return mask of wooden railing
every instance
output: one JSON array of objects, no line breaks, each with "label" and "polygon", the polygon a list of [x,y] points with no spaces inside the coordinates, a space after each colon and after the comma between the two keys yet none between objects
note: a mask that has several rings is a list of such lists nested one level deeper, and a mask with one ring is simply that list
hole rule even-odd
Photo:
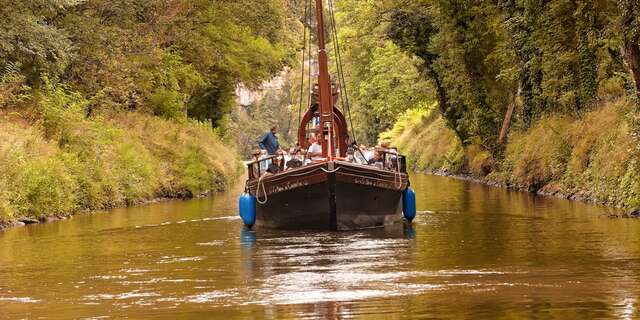
[{"label": "wooden railing", "polygon": [[382,157],[383,169],[404,173],[407,173],[406,162],[406,157],[402,155],[396,153],[381,151]]},{"label": "wooden railing", "polygon": [[275,155],[271,156],[265,158],[253,161],[247,164],[248,169],[249,179],[256,179],[263,175],[269,168],[270,165],[276,163],[280,171],[284,171],[284,157]]},{"label": "wooden railing", "polygon": [[[274,155],[247,163],[249,179],[256,179],[262,176],[268,170],[270,165],[276,164],[280,172],[285,171],[285,162],[284,157]],[[375,165],[382,169],[402,173],[407,173],[406,160],[405,156],[390,152],[381,151],[382,161],[380,162],[381,166]]]}]

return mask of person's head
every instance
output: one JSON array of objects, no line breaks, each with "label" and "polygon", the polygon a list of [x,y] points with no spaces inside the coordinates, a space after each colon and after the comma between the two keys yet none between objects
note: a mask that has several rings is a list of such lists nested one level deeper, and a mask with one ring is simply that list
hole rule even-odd
[{"label": "person's head", "polygon": [[257,159],[260,155],[261,154],[261,150],[254,150],[252,153],[252,155],[253,159]]},{"label": "person's head", "polygon": [[382,157],[382,153],[380,149],[378,148],[376,148],[373,155],[373,159],[378,160],[380,160]]},{"label": "person's head", "polygon": [[270,130],[271,133],[276,134],[278,130],[278,127],[279,126],[275,125],[271,127]]}]

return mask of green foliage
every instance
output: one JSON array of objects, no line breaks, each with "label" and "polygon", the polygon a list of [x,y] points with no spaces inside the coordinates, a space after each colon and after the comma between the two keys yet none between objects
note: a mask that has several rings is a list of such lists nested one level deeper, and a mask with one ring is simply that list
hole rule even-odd
[{"label": "green foliage", "polygon": [[65,79],[65,83],[91,102],[87,111],[89,115],[100,113],[109,114],[133,110],[147,111],[169,119],[180,119],[186,115],[215,124],[232,110],[234,87],[241,82],[254,87],[278,73],[290,61],[291,37],[300,24],[286,17],[292,8],[281,1],[226,1],[200,0],[196,1],[132,0],[114,2],[104,0],[68,1],[37,0],[31,1],[0,3],[0,70],[12,67],[18,76],[10,79],[0,73],[0,103],[5,104],[5,91],[15,91],[14,84],[23,83],[29,87],[40,88],[44,74],[54,79]]},{"label": "green foliage", "polygon": [[10,65],[19,65],[23,76],[32,84],[40,80],[42,73],[57,75],[62,74],[67,66],[73,54],[73,46],[68,33],[61,27],[51,23],[53,19],[73,5],[74,1],[52,1],[48,0],[26,1],[17,1],[1,0],[0,5],[0,20],[4,22],[0,26],[0,71]]},{"label": "green foliage", "polygon": [[180,189],[187,190],[192,194],[199,194],[203,192],[211,190],[212,180],[214,176],[205,154],[199,148],[195,147],[186,152],[179,160],[179,171],[178,173],[182,184],[177,187]]},{"label": "green foliage", "polygon": [[[417,97],[417,102],[407,103],[405,108],[413,107],[425,99],[414,93],[425,93],[425,89],[406,90],[402,83],[394,86],[393,80],[376,82],[375,74],[389,79],[419,71],[417,81],[426,81],[426,87],[433,92],[427,99],[438,101],[440,112],[448,125],[465,145],[477,145],[495,157],[500,157],[504,149],[497,143],[497,137],[507,106],[516,100],[519,107],[514,118],[514,127],[528,128],[545,115],[559,113],[578,117],[595,105],[602,85],[615,89],[608,80],[616,77],[629,83],[629,74],[624,64],[620,31],[632,38],[636,37],[634,19],[619,20],[620,12],[632,13],[635,7],[624,1],[605,0],[591,1],[558,0],[554,1],[502,0],[493,2],[461,0],[449,1],[418,1],[386,0],[373,5],[361,1],[345,0],[339,2],[341,11],[340,22],[347,27],[340,33],[347,59],[346,69],[356,80],[351,79],[352,86],[358,89],[355,94],[356,106],[367,106],[359,110],[360,120],[370,132],[379,132],[390,127],[384,120],[393,119],[403,110],[392,105],[400,97]],[[389,49],[387,41],[391,41],[404,52],[417,58],[410,62],[413,68],[400,61],[397,70],[391,60],[402,61],[399,54],[386,52],[385,57],[395,57],[384,60],[374,54]],[[366,103],[370,100],[376,100],[377,96],[392,102],[386,114]],[[379,119],[372,119],[363,110],[382,115]],[[384,21],[378,25],[373,25],[372,21]],[[385,64],[386,69],[374,68]],[[355,38],[361,46],[353,45]]]},{"label": "green foliage", "polygon": [[0,218],[6,220],[19,217],[37,217],[72,214],[77,211],[107,208],[141,201],[161,196],[172,197],[196,195],[213,190],[223,190],[238,174],[237,159],[233,150],[223,145],[209,125],[189,120],[180,122],[165,120],[137,113],[116,116],[108,119],[100,117],[85,118],[85,107],[89,103],[76,93],[63,86],[44,81],[47,85],[38,94],[43,119],[35,125],[19,125],[26,120],[16,114],[3,116],[0,120]]},{"label": "green foliage", "polygon": [[26,77],[21,74],[19,64],[17,63],[7,63],[3,70],[0,73],[0,110],[6,109],[10,107],[14,107],[26,101],[31,98],[30,91],[30,87],[26,85]]},{"label": "green foliage", "polygon": [[455,136],[454,131],[447,127],[435,108],[410,110],[400,117],[393,129],[381,135],[381,139],[396,145],[408,156],[409,162],[416,170],[443,171],[455,174],[470,174],[476,177],[521,189],[597,201],[605,204],[637,207],[640,203],[640,178],[639,169],[640,149],[633,129],[636,125],[625,116],[633,109],[633,104],[626,97],[612,102],[607,102],[584,114],[581,119],[573,119],[564,115],[550,115],[542,117],[530,130],[511,133],[503,159],[495,160],[492,155],[476,144],[463,147]]},{"label": "green foliage", "polygon": [[0,0],[0,105],[0,191],[0,220],[26,216],[59,215],[126,204],[160,196],[190,196],[226,188],[235,178],[239,168],[234,149],[226,145],[242,130],[231,115],[235,105],[234,92],[239,83],[255,88],[281,71],[292,60],[292,38],[301,25],[289,15],[299,13],[295,1],[131,0],[118,1],[94,0],[37,0],[20,2]]},{"label": "green foliage", "polygon": [[410,109],[403,114],[396,123],[393,128],[381,135],[381,140],[389,142],[393,145],[398,147],[400,151],[408,157],[408,165],[417,170],[447,171],[457,173],[461,171],[465,164],[465,154],[460,141],[452,130],[448,128],[445,121],[437,111],[435,106],[427,108]]},{"label": "green foliage", "polygon": [[417,65],[418,60],[402,52],[399,47],[386,37],[386,24],[377,11],[377,6],[370,1],[344,0],[337,2],[339,12],[337,16],[338,36],[341,46],[347,87],[353,110],[355,129],[363,143],[375,143],[380,133],[392,127],[397,118],[406,110],[414,108],[426,100],[432,99],[434,94],[428,83],[421,78]]},{"label": "green foliage", "polygon": [[[467,173],[526,189],[567,195],[576,194],[605,203],[636,205],[640,200],[638,168],[638,112],[631,107],[629,92],[636,93],[640,83],[640,58],[637,1],[599,0],[595,1],[571,0],[541,1],[519,0],[481,1],[459,0],[427,0],[417,1],[389,0],[375,2],[340,0],[340,21],[348,27],[339,37],[345,48],[347,74],[352,73],[351,86],[356,88],[355,101],[373,113],[383,115],[380,119],[372,118],[360,109],[358,115],[370,133],[389,128],[388,124],[380,125],[383,119],[396,119],[394,127],[380,135],[380,139],[398,145],[409,157],[410,162],[417,170],[442,170],[457,173]],[[508,143],[500,146],[497,137],[507,109],[511,103],[515,106]],[[425,83],[430,95],[417,95],[396,79],[415,73],[418,81]],[[419,97],[404,106],[415,109],[403,114],[399,97]],[[435,108],[423,109],[416,106],[427,105],[438,102]],[[378,98],[388,104],[381,108],[375,107]],[[390,61],[400,61],[397,67]]]},{"label": "green foliage", "polygon": [[63,163],[58,159],[53,159],[38,159],[18,164],[17,174],[13,178],[12,185],[14,186],[11,191],[12,197],[11,202],[15,204],[15,210],[22,215],[27,216],[36,217],[62,215],[68,214],[76,209],[75,194],[77,187],[73,178],[67,171]]},{"label": "green foliage", "polygon": [[181,93],[177,91],[161,88],[159,88],[151,95],[150,100],[153,110],[154,115],[162,117],[166,119],[180,119],[185,115],[184,110],[184,99]]}]

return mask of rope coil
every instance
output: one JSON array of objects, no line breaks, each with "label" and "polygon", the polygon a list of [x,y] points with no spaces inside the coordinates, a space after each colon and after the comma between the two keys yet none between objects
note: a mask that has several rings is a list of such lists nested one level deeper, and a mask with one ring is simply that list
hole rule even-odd
[{"label": "rope coil", "polygon": [[[256,188],[256,201],[261,205],[263,205],[267,203],[268,201],[268,196],[266,192],[266,189],[264,185],[263,178],[267,175],[262,175],[259,179]],[[261,201],[260,198],[259,193],[260,187],[262,184],[262,188],[264,196],[264,201]]]}]

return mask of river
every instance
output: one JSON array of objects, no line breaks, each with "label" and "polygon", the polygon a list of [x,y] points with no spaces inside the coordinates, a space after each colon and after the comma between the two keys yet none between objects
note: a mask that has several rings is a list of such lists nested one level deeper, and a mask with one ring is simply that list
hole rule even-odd
[{"label": "river", "polygon": [[427,318],[440,319],[479,318],[578,319],[597,318],[632,319],[640,317],[640,221],[607,218],[612,209],[492,188],[477,184],[434,176],[414,175],[411,180],[418,194],[419,216],[413,225],[358,232],[291,232],[244,229],[237,215],[237,190],[209,198],[180,202],[159,203],[95,214],[81,215],[69,220],[0,231],[0,318],[69,319],[151,318],[156,319],[268,319]]}]

